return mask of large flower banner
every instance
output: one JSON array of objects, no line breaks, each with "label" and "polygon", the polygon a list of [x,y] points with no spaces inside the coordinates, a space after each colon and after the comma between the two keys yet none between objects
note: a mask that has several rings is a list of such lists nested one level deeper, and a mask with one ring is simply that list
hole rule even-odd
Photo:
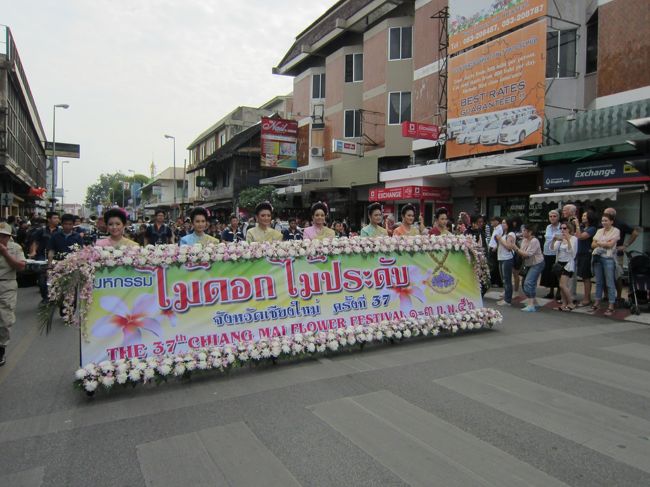
[{"label": "large flower banner", "polygon": [[45,326],[51,326],[54,307],[61,306],[64,323],[81,328],[81,368],[75,373],[76,384],[91,395],[98,388],[165,380],[169,376],[186,377],[195,372],[212,370],[223,371],[246,364],[305,357],[371,343],[392,342],[418,337],[490,328],[503,319],[498,311],[482,307],[480,288],[490,282],[485,256],[469,237],[459,236],[348,238],[267,243],[226,243],[190,246],[161,245],[120,249],[89,247],[78,250],[56,264],[49,276],[51,311],[43,316]]},{"label": "large flower banner", "polygon": [[282,336],[343,329],[360,325],[474,310],[482,306],[478,277],[462,252],[443,251],[406,254],[390,253],[384,254],[270,258],[245,261],[174,265],[169,267],[155,266],[102,268],[94,275],[93,304],[89,308],[81,350],[81,364],[180,353],[213,346],[225,346]]}]

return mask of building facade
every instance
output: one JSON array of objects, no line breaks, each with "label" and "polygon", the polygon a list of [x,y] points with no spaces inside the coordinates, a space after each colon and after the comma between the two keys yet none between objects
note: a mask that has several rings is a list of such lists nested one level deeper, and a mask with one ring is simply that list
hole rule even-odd
[{"label": "building facade", "polygon": [[[299,125],[299,172],[265,180],[283,192],[310,200],[321,199],[342,207],[353,222],[360,219],[359,209],[382,190],[414,188],[433,197],[408,200],[422,205],[428,225],[437,206],[451,206],[454,214],[463,211],[504,215],[522,214],[544,223],[547,209],[567,202],[569,198],[530,199],[531,195],[563,189],[545,184],[548,165],[567,167],[577,162],[613,164],[626,174],[620,182],[609,173],[609,181],[595,178],[581,184],[598,187],[621,186],[615,200],[590,200],[588,195],[573,195],[573,200],[586,207],[618,206],[625,221],[647,227],[648,203],[644,185],[647,168],[646,138],[627,121],[648,116],[646,106],[650,94],[649,41],[642,25],[650,14],[650,3],[640,0],[526,0],[512,4],[493,2],[500,28],[464,46],[454,46],[454,6],[459,0],[372,1],[346,0],[338,2],[300,34],[273,72],[294,78],[294,109]],[[476,103],[478,96],[457,96],[470,91],[460,83],[472,84],[471,76],[482,76],[485,84],[505,90],[506,96],[484,103],[502,103],[532,95],[535,102],[517,104],[516,109],[491,110],[482,120],[466,108]],[[521,49],[521,64],[536,64],[534,77],[522,70],[522,78],[513,78],[514,67],[504,63],[479,68],[499,45],[505,46],[504,58]],[[438,125],[446,136],[439,140],[403,137],[400,124],[406,121]],[[451,128],[457,122],[473,128],[460,140]],[[398,214],[402,201],[386,201],[385,209]],[[466,80],[453,79],[463,70],[472,71]],[[570,153],[570,143],[583,147],[583,153]],[[485,89],[480,95],[487,97],[496,90]],[[342,152],[340,141],[352,143]],[[487,12],[479,11],[475,17],[485,19]],[[401,192],[415,196],[417,190]]]},{"label": "building facade", "polygon": [[144,215],[153,216],[156,209],[161,208],[165,210],[170,216],[174,217],[180,214],[179,210],[188,202],[188,187],[185,183],[185,176],[183,167],[168,167],[153,177],[151,181],[145,185],[140,190],[140,205],[143,209]]},{"label": "building facade", "polygon": [[17,215],[26,215],[35,210],[41,201],[30,189],[46,188],[46,159],[45,150],[46,136],[11,32],[8,27],[0,25],[0,192],[3,196],[0,200],[0,216]]},{"label": "building facade", "polygon": [[238,107],[198,136],[188,147],[190,157],[187,172],[189,203],[198,206],[203,206],[224,217],[235,211],[237,206],[237,194],[244,188],[258,185],[261,178],[269,177],[287,171],[280,169],[265,169],[260,165],[261,150],[260,146],[261,118],[274,116],[290,120],[293,115],[293,103],[291,94],[275,97],[259,107]]}]

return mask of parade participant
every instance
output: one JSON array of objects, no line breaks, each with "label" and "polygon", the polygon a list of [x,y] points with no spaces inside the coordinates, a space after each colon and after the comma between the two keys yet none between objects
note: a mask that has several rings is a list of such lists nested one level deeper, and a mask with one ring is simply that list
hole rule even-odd
[{"label": "parade participant", "polygon": [[437,235],[435,236],[443,235],[451,233],[448,228],[448,210],[444,207],[440,207],[435,212],[435,219],[434,224],[430,231],[429,230],[429,235]]},{"label": "parade participant", "polygon": [[248,229],[246,233],[246,242],[269,242],[282,240],[282,234],[278,231],[270,227],[271,224],[273,208],[270,202],[266,201],[258,204],[255,209],[256,226]]},{"label": "parade participant", "polygon": [[393,232],[395,227],[395,221],[391,214],[385,217],[384,228],[386,229],[388,236],[393,236]]},{"label": "parade participant", "polygon": [[[551,247],[555,236],[561,235],[560,224],[560,213],[556,210],[551,210],[548,214],[549,223],[546,228],[543,251],[545,262],[545,266],[542,273],[540,285],[549,288],[549,293],[544,297],[547,299],[555,299],[561,302],[558,278],[552,270],[552,268],[556,260],[556,252]],[[556,293],[553,289],[557,289]]]},{"label": "parade participant", "polygon": [[367,211],[370,223],[362,228],[360,232],[360,237],[383,237],[388,236],[387,230],[381,226],[383,218],[382,211],[382,206],[378,203],[373,203],[368,206]]},{"label": "parade participant", "polygon": [[347,234],[345,230],[344,226],[342,222],[337,220],[333,223],[332,228],[333,229],[335,233],[335,237],[347,237]]},{"label": "parade participant", "polygon": [[71,214],[64,214],[61,218],[61,229],[54,233],[51,238],[48,245],[48,265],[51,265],[53,260],[63,260],[67,254],[73,251],[73,245],[83,246],[83,240],[80,234],[74,230],[74,216]]},{"label": "parade participant", "polygon": [[487,241],[485,231],[485,220],[483,216],[479,214],[475,214],[471,216],[471,225],[465,234],[471,236],[475,243],[481,247],[485,254],[487,251]]},{"label": "parade participant", "polygon": [[568,220],[560,225],[561,235],[554,238],[551,248],[557,251],[557,262],[562,268],[559,280],[559,285],[562,298],[562,305],[553,309],[559,311],[571,311],[575,308],[573,301],[571,290],[571,280],[575,272],[575,260],[577,253],[578,239],[574,236],[575,228],[572,222]]},{"label": "parade participant", "polygon": [[135,241],[139,244],[138,245],[142,247],[147,245],[146,234],[148,227],[149,226],[143,223],[139,223],[138,231],[135,237]]},{"label": "parade participant", "polygon": [[415,219],[415,210],[414,206],[410,204],[405,204],[401,211],[401,225],[393,230],[393,236],[416,236],[422,234],[423,222],[423,216],[420,214],[419,220],[420,226],[419,228],[414,225]]},{"label": "parade participant", "polygon": [[[51,237],[59,228],[60,216],[55,212],[47,212],[46,216],[47,222],[45,226],[39,229],[34,233],[28,256],[32,259],[40,261],[47,261],[47,251]],[[47,275],[46,270],[44,267],[39,275],[38,282],[40,293],[42,299],[41,303],[44,304],[48,302],[48,296]]]},{"label": "parade participant", "polygon": [[235,214],[231,214],[230,219],[230,225],[224,229],[221,235],[221,240],[224,242],[239,242],[245,240],[244,234],[242,232],[239,228],[239,218]]},{"label": "parade participant", "polygon": [[304,229],[303,236],[305,240],[320,240],[326,238],[334,238],[336,234],[334,230],[326,226],[326,221],[328,214],[328,208],[326,204],[320,201],[313,204],[310,211],[312,221],[312,225]]},{"label": "parade participant", "polygon": [[165,217],[166,215],[164,210],[160,208],[155,210],[154,222],[148,226],[145,236],[146,240],[146,244],[156,245],[165,244],[172,244],[175,242],[174,233],[170,227],[165,224]]},{"label": "parade participant", "polygon": [[193,232],[183,236],[180,240],[180,245],[193,245],[197,244],[206,245],[211,243],[215,244],[219,242],[217,239],[205,233],[208,226],[208,214],[207,210],[201,207],[196,207],[190,212],[190,217],[193,229]]},{"label": "parade participant", "polygon": [[523,264],[527,270],[523,282],[523,288],[526,298],[525,302],[526,306],[521,310],[524,312],[535,312],[537,304],[536,297],[536,292],[538,279],[545,265],[541,246],[538,239],[534,236],[537,229],[534,225],[527,225],[522,227],[522,239],[520,247],[515,247],[515,251],[522,257]]},{"label": "parade participant", "polygon": [[98,240],[96,245],[100,247],[110,247],[119,248],[127,246],[138,246],[138,244],[124,236],[124,231],[126,223],[126,213],[121,208],[111,208],[104,213],[103,217],[103,221],[107,227],[109,233],[109,237]]},{"label": "parade participant", "polygon": [[303,240],[303,234],[301,230],[297,227],[297,221],[295,217],[290,217],[288,220],[288,225],[289,225],[287,229],[283,231],[283,240],[287,241],[288,240]]},{"label": "parade participant", "polygon": [[497,301],[497,305],[504,306],[510,306],[512,302],[513,287],[512,276],[514,256],[513,251],[516,246],[516,238],[515,233],[509,230],[513,225],[512,220],[507,220],[503,219],[501,224],[502,228],[502,232],[499,236],[495,237],[498,243],[497,256],[499,267],[504,289],[504,295],[502,299]]},{"label": "parade participant", "polygon": [[610,213],[606,212],[602,216],[601,220],[602,228],[598,229],[592,240],[592,260],[593,268],[596,279],[596,288],[594,302],[592,309],[594,311],[598,310],[602,299],[605,284],[607,288],[608,304],[608,308],[605,313],[606,316],[611,316],[614,312],[616,293],[615,275],[617,244],[620,238],[620,230],[614,226],[614,216]]},{"label": "parade participant", "polygon": [[10,339],[10,329],[15,321],[15,311],[17,299],[17,288],[16,271],[22,271],[25,267],[25,261],[22,248],[16,243],[12,241],[12,229],[10,225],[4,222],[0,224],[0,367],[6,363],[6,347]]},{"label": "parade participant", "polygon": [[581,217],[582,223],[576,235],[578,239],[578,248],[576,262],[576,273],[578,278],[582,279],[584,289],[584,293],[579,306],[584,307],[591,305],[591,280],[593,276],[592,271],[592,249],[591,247],[594,236],[597,230],[597,218],[594,212],[590,211],[585,211]]}]

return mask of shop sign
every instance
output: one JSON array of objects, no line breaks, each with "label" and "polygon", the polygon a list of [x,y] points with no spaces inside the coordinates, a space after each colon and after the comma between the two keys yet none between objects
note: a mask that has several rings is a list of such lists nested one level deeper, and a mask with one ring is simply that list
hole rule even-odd
[{"label": "shop sign", "polygon": [[206,176],[197,176],[196,179],[196,186],[200,188],[205,188],[212,189],[214,186],[213,180]]},{"label": "shop sign", "polygon": [[505,1],[483,0],[449,0],[449,8],[450,14],[448,23],[449,45],[449,54],[453,54],[485,40],[496,36],[539,17],[546,15],[547,7],[547,0],[523,0]]},{"label": "shop sign", "polygon": [[357,143],[338,139],[332,139],[332,152],[335,153],[354,155],[361,155],[361,145]]},{"label": "shop sign", "polygon": [[544,114],[546,55],[546,20],[539,21],[449,59],[448,110],[446,153],[448,158],[459,157],[541,144]]},{"label": "shop sign", "polygon": [[391,188],[371,188],[369,191],[369,201],[391,201],[415,199],[419,200],[440,201],[445,201],[450,199],[450,192],[449,188],[443,188],[423,186],[402,186]]},{"label": "shop sign", "polygon": [[402,130],[402,136],[411,138],[433,140],[439,140],[440,130],[439,126],[432,124],[430,124],[406,121],[401,124]]},{"label": "shop sign", "polygon": [[290,168],[295,169],[298,167],[297,158],[297,146],[298,126],[297,121],[274,118],[262,117],[261,126],[261,166],[267,168]]},{"label": "shop sign", "polygon": [[646,182],[650,181],[650,177],[640,172],[632,165],[621,160],[615,161],[589,162],[558,165],[544,167],[543,173],[544,183],[544,189],[552,189],[566,187],[641,182]]}]

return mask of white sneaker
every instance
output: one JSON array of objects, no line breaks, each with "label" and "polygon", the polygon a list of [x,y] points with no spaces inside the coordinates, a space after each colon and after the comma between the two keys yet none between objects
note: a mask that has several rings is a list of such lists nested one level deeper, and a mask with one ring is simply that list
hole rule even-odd
[{"label": "white sneaker", "polygon": [[500,306],[511,306],[511,303],[506,302],[506,301],[502,299],[498,301],[497,302],[496,304]]}]

